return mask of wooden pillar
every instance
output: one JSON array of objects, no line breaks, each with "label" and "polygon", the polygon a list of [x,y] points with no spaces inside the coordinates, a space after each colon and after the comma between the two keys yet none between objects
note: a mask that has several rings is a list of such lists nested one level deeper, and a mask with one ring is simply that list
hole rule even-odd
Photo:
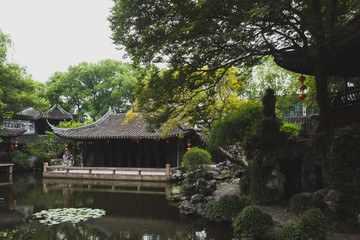
[{"label": "wooden pillar", "polygon": [[156,143],[156,154],[155,152],[156,156],[156,167],[159,168],[160,166],[159,160],[160,156],[159,156],[161,149],[162,140],[161,139],[158,143],[157,145]]},{"label": "wooden pillar", "polygon": [[44,162],[43,169],[43,173],[46,173],[47,172],[48,162]]},{"label": "wooden pillar", "polygon": [[148,147],[149,144],[147,140],[145,140],[145,145],[146,159],[146,167],[149,167],[149,153],[150,155],[149,150],[149,145]]},{"label": "wooden pillar", "polygon": [[135,145],[136,143],[135,147],[136,145],[135,150],[136,148],[136,156],[137,166],[139,169],[140,165],[140,150],[141,152],[140,141],[138,144],[136,141]]},{"label": "wooden pillar", "polygon": [[131,167],[131,144],[130,146],[129,142],[127,142],[127,148],[128,162],[128,167]]},{"label": "wooden pillar", "polygon": [[166,176],[170,176],[170,164],[166,164],[165,174]]}]

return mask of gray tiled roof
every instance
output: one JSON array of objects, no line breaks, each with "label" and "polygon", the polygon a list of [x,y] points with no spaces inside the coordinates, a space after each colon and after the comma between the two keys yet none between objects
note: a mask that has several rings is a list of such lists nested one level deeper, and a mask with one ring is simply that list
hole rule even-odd
[{"label": "gray tiled roof", "polygon": [[[138,139],[158,139],[162,138],[161,129],[156,129],[151,132],[147,131],[147,124],[142,114],[136,114],[133,118],[127,119],[124,113],[117,114],[110,111],[100,119],[94,123],[89,125],[77,128],[69,129],[65,129],[57,128],[51,125],[52,128],[55,134],[63,138],[70,139]],[[171,134],[165,137],[178,137],[183,131],[179,129],[174,129]]]},{"label": "gray tiled roof", "polygon": [[68,120],[72,119],[72,114],[65,111],[62,107],[57,104],[56,103],[53,107],[43,114],[41,114],[38,118],[48,119],[51,120]]}]

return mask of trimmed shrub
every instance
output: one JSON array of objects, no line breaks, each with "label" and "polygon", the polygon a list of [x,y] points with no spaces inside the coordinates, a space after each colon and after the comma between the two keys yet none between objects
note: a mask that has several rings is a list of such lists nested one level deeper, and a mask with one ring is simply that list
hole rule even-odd
[{"label": "trimmed shrub", "polygon": [[205,208],[204,213],[205,217],[206,217],[212,221],[220,222],[225,221],[231,222],[231,221],[242,209],[248,205],[249,205],[249,201],[245,198],[240,198],[236,195],[227,195],[220,197],[216,202],[215,200],[208,202],[208,203]]},{"label": "trimmed shrub", "polygon": [[305,240],[311,239],[316,240],[321,240],[326,239],[327,226],[327,222],[325,217],[321,210],[317,208],[311,208],[303,213],[301,216],[299,221],[296,226],[296,232],[300,238],[298,239]]},{"label": "trimmed shrub", "polygon": [[13,157],[12,161],[14,164],[15,171],[28,171],[32,169],[32,167],[28,158],[28,155],[25,153],[19,151],[15,151],[15,153]]},{"label": "trimmed shrub", "polygon": [[185,153],[182,159],[182,163],[185,169],[190,170],[195,170],[199,168],[199,166],[201,167],[205,165],[208,165],[212,163],[211,158],[211,154],[207,151],[203,149],[201,149],[197,147],[193,147],[193,148]]},{"label": "trimmed shrub", "polygon": [[269,231],[273,226],[272,217],[268,214],[263,212],[257,208],[252,206],[248,206],[243,209],[236,217],[233,222],[234,233],[235,237],[237,237],[241,239],[246,238],[257,240],[263,240],[268,239],[268,235]]},{"label": "trimmed shrub", "polygon": [[292,211],[299,215],[311,208],[323,208],[324,206],[323,200],[321,196],[317,194],[305,193],[301,193],[294,195],[290,200],[290,207],[291,211]]},{"label": "trimmed shrub", "polygon": [[298,223],[287,223],[279,230],[274,234],[276,240],[310,240],[308,239],[315,240],[322,240],[326,239],[327,226],[327,222],[325,217],[321,210],[317,208],[311,208],[302,214]]},{"label": "trimmed shrub", "polygon": [[274,233],[274,235],[273,239],[278,240],[295,240],[300,239],[295,235],[297,235],[296,230],[297,232],[296,226],[297,228],[297,225],[293,223],[287,223],[283,225],[281,229]]}]

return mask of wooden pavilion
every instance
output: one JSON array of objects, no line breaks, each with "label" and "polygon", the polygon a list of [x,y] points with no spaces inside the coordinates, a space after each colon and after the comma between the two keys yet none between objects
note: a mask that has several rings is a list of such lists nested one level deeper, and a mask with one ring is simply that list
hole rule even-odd
[{"label": "wooden pavilion", "polygon": [[80,144],[81,149],[79,155],[80,161],[84,166],[91,167],[124,167],[147,168],[164,168],[167,163],[172,167],[176,167],[181,165],[181,158],[189,145],[195,146],[201,143],[200,139],[194,131],[185,131],[178,128],[174,129],[164,137],[162,129],[156,129],[152,131],[148,131],[144,115],[140,113],[136,113],[131,117],[126,117],[126,114],[122,113],[117,114],[111,111],[109,111],[100,119],[94,123],[86,126],[70,129],[65,129],[57,128],[49,124],[56,135],[69,141],[74,141]]},{"label": "wooden pavilion", "polygon": [[51,129],[47,123],[48,122],[53,125],[58,125],[60,121],[71,120],[72,118],[72,114],[64,110],[60,105],[56,104],[54,106],[44,113],[40,114],[35,118],[36,122],[35,123],[35,127],[37,130],[37,134],[40,135],[44,135],[46,130],[47,131],[51,131]]},{"label": "wooden pavilion", "polygon": [[[329,76],[335,76],[343,78],[344,85],[343,90],[329,94],[329,99],[333,120],[335,126],[341,126],[345,124],[360,123],[360,87],[351,86],[349,79],[360,77],[360,70],[359,63],[357,60],[360,55],[360,16],[347,23],[348,32],[340,32],[336,35],[332,36],[332,38],[328,39],[327,46],[334,50],[331,55],[327,56],[327,62],[326,69]],[[281,67],[288,70],[302,74],[315,75],[313,67],[306,53],[307,49],[299,48],[297,50],[289,51],[283,51],[273,55],[276,63]]]},{"label": "wooden pavilion", "polygon": [[10,153],[12,148],[16,148],[15,147],[14,145],[17,140],[16,138],[26,132],[26,128],[16,129],[7,129],[3,128],[5,129],[0,129],[0,139],[1,137],[2,141],[0,144],[0,163],[10,163],[12,158],[11,159]]}]

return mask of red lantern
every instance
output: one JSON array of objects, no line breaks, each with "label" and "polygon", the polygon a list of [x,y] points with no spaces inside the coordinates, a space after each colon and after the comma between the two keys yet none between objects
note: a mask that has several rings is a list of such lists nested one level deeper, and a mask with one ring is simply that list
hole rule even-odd
[{"label": "red lantern", "polygon": [[140,142],[140,140],[138,139],[136,141],[138,145]]},{"label": "red lantern", "polygon": [[11,145],[11,149],[15,148],[14,147],[14,145]]},{"label": "red lantern", "polygon": [[299,97],[302,101],[307,97],[306,94],[300,94]]},{"label": "red lantern", "polygon": [[108,145],[110,143],[110,139],[107,139],[106,142]]},{"label": "red lantern", "polygon": [[169,144],[170,140],[168,139],[166,139],[166,144]]},{"label": "red lantern", "polygon": [[82,139],[81,144],[85,144],[85,140],[83,140]]},{"label": "red lantern", "polygon": [[66,153],[68,150],[67,146],[65,149]]},{"label": "red lantern", "polygon": [[307,89],[307,86],[305,85],[300,85],[299,88],[302,92],[303,91]]},{"label": "red lantern", "polygon": [[306,79],[304,76],[300,76],[298,79],[299,81],[303,83]]}]

